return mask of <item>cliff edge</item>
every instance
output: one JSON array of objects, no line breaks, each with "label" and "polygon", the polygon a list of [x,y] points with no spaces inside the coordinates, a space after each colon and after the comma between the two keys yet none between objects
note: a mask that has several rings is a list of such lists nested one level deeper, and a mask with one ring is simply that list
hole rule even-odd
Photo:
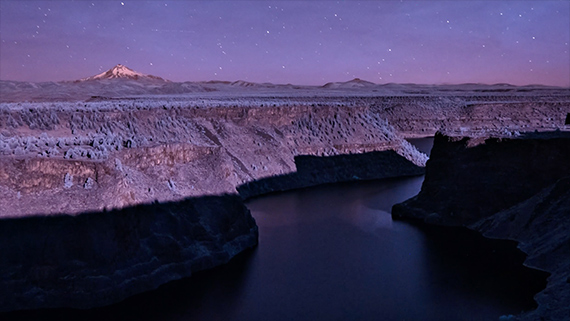
[{"label": "cliff edge", "polygon": [[546,289],[534,296],[539,306],[534,310],[515,317],[521,320],[567,320],[570,310],[568,303],[570,296],[570,244],[568,233],[570,226],[570,140],[570,132],[549,132],[545,133],[527,133],[514,138],[496,137],[478,138],[452,137],[437,133],[430,159],[427,163],[425,180],[418,195],[393,207],[392,214],[395,219],[412,219],[440,225],[463,225],[480,232],[489,237],[515,240],[519,242],[519,248],[528,255],[524,265],[551,272]]}]

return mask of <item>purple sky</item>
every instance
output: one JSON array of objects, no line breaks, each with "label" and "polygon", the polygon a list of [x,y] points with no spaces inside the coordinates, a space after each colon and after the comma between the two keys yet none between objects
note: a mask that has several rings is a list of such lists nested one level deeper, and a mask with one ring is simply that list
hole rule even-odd
[{"label": "purple sky", "polygon": [[417,83],[430,84],[475,82],[484,83],[538,84],[570,86],[570,1],[253,1],[21,1],[1,0],[0,5],[0,79],[26,81],[73,80],[97,74],[120,63],[140,72],[156,75],[174,81],[233,80],[319,85],[332,81],[346,81],[356,77],[377,83]]}]

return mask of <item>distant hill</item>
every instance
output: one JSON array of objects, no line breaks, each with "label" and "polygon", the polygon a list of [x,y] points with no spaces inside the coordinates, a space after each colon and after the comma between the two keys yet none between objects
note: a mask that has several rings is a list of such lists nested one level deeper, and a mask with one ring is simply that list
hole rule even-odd
[{"label": "distant hill", "polygon": [[322,86],[324,88],[344,89],[353,88],[361,88],[374,87],[379,86],[376,84],[368,81],[362,80],[358,78],[355,78],[351,80],[346,82],[330,82]]},{"label": "distant hill", "polygon": [[427,95],[511,94],[531,93],[539,90],[544,93],[553,93],[568,92],[569,88],[553,87],[536,85],[522,86],[515,86],[507,84],[498,84],[490,85],[473,83],[433,85],[391,83],[377,84],[357,78],[344,82],[330,82],[322,86],[304,86],[288,84],[256,83],[242,80],[232,81],[224,81],[216,80],[196,82],[173,82],[157,76],[144,74],[133,70],[123,65],[119,64],[104,72],[90,77],[72,81],[50,82],[29,82],[0,80],[0,102],[44,101],[68,101],[93,100],[155,96],[156,95],[200,95],[207,93],[236,96],[243,95],[311,96],[316,95],[366,95],[370,96]]}]

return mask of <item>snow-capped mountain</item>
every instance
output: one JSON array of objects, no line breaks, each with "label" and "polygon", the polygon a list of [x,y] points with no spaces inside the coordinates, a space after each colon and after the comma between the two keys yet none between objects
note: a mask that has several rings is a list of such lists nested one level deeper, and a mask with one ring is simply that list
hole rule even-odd
[{"label": "snow-capped mountain", "polygon": [[150,80],[167,82],[167,80],[157,76],[140,73],[133,70],[121,64],[117,64],[117,65],[110,69],[102,73],[89,77],[81,79],[80,81],[96,80],[111,79],[119,79],[142,80]]}]

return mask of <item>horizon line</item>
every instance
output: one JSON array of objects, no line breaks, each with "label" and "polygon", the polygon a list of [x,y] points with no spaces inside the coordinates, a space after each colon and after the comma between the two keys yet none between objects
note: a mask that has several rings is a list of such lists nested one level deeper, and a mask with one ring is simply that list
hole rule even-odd
[{"label": "horizon line", "polygon": [[[553,85],[537,83],[532,83],[521,85],[516,85],[509,83],[502,82],[496,83],[469,82],[457,83],[424,83],[402,82],[394,82],[378,83],[357,77],[346,81],[331,81],[323,84],[309,85],[305,84],[285,83],[261,82],[255,82],[241,79],[233,80],[221,80],[217,79],[201,80],[172,81],[162,77],[152,75],[144,74],[146,76],[152,76],[160,78],[169,83],[225,83],[230,84],[238,82],[243,82],[262,85],[266,84],[278,86],[289,86],[312,87],[323,87],[329,84],[343,84],[358,81],[366,82],[376,86],[393,85],[407,85],[430,86],[452,86],[469,85],[492,86],[530,87],[535,86],[565,88],[570,89],[570,85]],[[1,82],[37,83],[47,83],[51,82],[58,83],[79,83],[87,81],[139,81],[132,79],[124,78],[102,79],[93,79],[85,80],[90,77],[85,77],[85,78],[70,80],[55,80],[35,81],[0,79]]]}]

